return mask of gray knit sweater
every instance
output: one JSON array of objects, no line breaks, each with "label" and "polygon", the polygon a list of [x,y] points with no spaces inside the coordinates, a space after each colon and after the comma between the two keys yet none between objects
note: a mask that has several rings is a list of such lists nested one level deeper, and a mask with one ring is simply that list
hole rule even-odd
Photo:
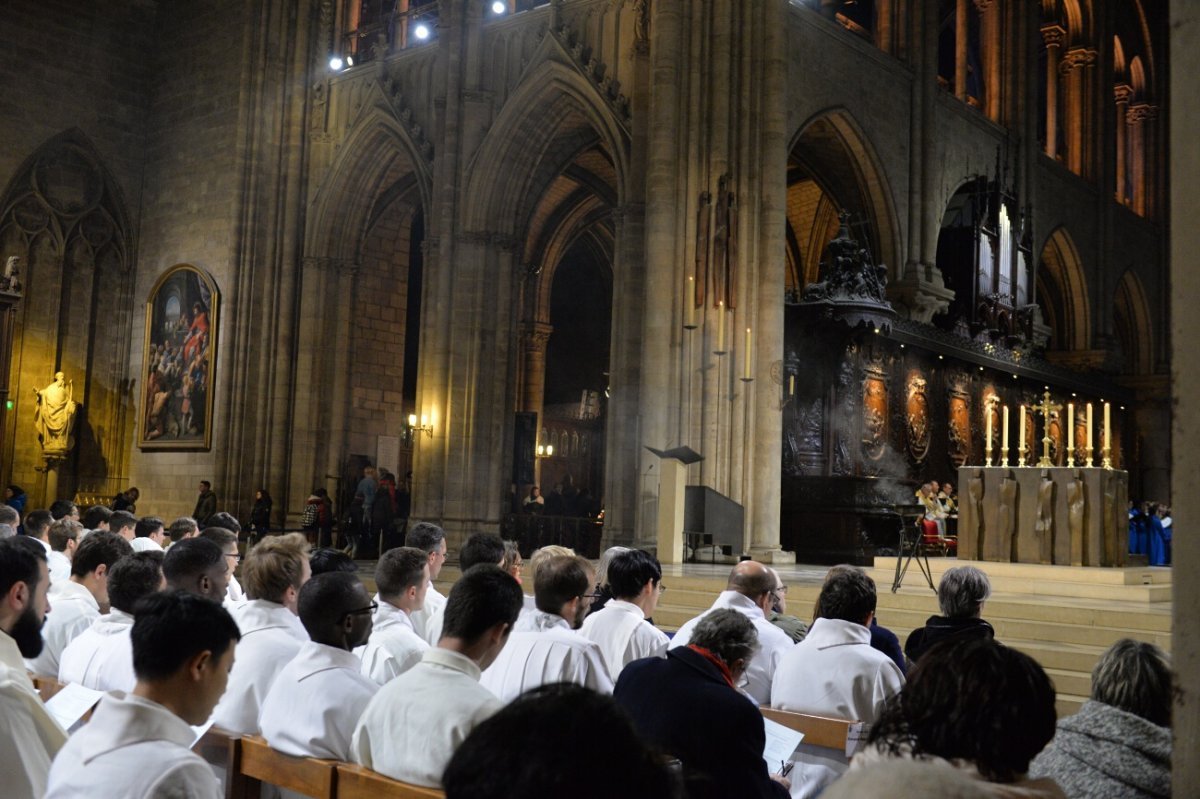
[{"label": "gray knit sweater", "polygon": [[1071,799],[1136,799],[1170,796],[1171,732],[1138,716],[1096,701],[1086,701],[1077,714],[1059,720],[1055,737],[1030,765],[1029,775],[1053,777]]}]

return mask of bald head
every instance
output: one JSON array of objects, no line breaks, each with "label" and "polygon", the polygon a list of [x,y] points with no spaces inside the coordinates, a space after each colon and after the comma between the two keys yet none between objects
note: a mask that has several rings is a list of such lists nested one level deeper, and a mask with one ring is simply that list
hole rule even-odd
[{"label": "bald head", "polygon": [[767,566],[754,561],[742,561],[735,566],[730,575],[727,585],[727,590],[735,591],[749,598],[758,605],[765,595],[769,595],[776,587],[776,578]]}]

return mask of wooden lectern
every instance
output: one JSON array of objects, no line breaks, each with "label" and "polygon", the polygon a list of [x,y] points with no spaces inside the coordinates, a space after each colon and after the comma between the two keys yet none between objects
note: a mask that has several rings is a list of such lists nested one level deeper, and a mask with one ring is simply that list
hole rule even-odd
[{"label": "wooden lectern", "polygon": [[645,448],[660,458],[660,467],[657,524],[657,556],[661,564],[678,564],[683,562],[685,505],[687,466],[702,461],[704,457],[688,447],[684,446],[664,451],[649,447]]}]

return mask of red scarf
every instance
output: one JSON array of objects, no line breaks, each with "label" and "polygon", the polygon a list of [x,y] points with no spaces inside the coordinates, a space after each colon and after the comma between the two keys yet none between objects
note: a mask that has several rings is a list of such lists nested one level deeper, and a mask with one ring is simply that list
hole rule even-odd
[{"label": "red scarf", "polygon": [[727,664],[720,658],[710,650],[694,645],[689,644],[687,648],[695,652],[710,662],[718,669],[729,686],[736,690],[732,673]]}]

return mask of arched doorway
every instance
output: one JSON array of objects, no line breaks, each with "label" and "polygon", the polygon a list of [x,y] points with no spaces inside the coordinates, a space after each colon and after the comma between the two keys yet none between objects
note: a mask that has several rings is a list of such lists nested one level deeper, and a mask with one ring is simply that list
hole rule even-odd
[{"label": "arched doorway", "polygon": [[1050,235],[1041,251],[1036,276],[1036,295],[1043,317],[1051,332],[1047,347],[1047,356],[1052,359],[1069,357],[1061,353],[1087,351],[1090,345],[1090,306],[1085,278],[1079,256],[1073,241],[1065,229],[1060,227]]}]

